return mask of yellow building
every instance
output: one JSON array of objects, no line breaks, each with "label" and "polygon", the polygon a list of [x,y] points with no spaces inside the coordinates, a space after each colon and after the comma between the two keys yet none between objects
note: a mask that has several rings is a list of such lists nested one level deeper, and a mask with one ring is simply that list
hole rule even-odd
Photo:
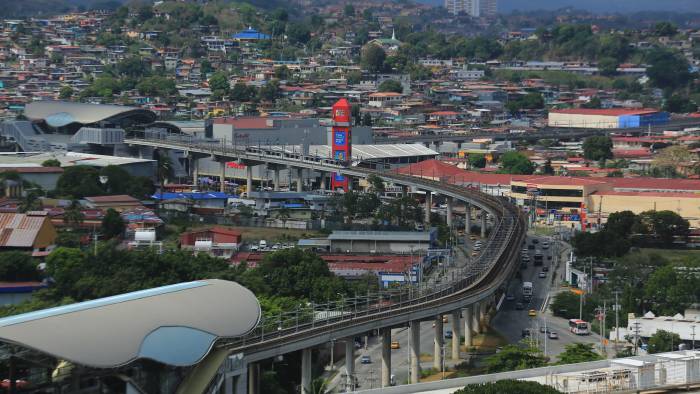
[{"label": "yellow building", "polygon": [[688,221],[691,227],[700,228],[700,193],[658,192],[634,192],[602,191],[588,196],[588,219],[590,223],[605,223],[610,213],[618,212],[627,210],[638,214],[642,212],[654,210],[661,211],[665,210],[675,212]]}]

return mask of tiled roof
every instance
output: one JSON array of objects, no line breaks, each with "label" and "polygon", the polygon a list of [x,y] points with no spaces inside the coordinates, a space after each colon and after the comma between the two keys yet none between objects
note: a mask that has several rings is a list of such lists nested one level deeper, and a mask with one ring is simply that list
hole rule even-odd
[{"label": "tiled roof", "polygon": [[135,198],[128,195],[112,195],[108,196],[97,196],[85,197],[85,200],[96,203],[122,203],[126,202],[131,203],[139,203],[139,200]]},{"label": "tiled roof", "polygon": [[577,109],[572,109],[550,110],[550,113],[572,114],[577,115],[589,115],[612,116],[635,115],[642,115],[656,113],[660,111],[656,109],[626,109],[622,108],[610,109],[595,109],[575,108]]}]

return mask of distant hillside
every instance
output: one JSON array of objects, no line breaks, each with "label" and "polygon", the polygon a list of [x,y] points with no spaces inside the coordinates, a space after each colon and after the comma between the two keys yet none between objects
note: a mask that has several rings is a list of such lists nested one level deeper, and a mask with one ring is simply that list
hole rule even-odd
[{"label": "distant hillside", "polygon": [[123,2],[122,0],[20,0],[16,1],[6,1],[0,9],[0,18],[18,18],[30,16],[38,16],[51,15],[73,11],[95,9],[115,9],[120,6]]},{"label": "distant hillside", "polygon": [[[529,11],[541,9],[548,10],[553,10],[565,7],[574,7],[578,9],[583,9],[594,12],[615,12],[626,13],[642,11],[697,12],[700,10],[698,0],[616,0],[612,1],[608,0],[590,0],[583,2],[579,0],[499,0],[499,11],[507,13],[516,10]],[[440,5],[444,4],[444,0],[416,0],[423,3],[434,5]]]}]

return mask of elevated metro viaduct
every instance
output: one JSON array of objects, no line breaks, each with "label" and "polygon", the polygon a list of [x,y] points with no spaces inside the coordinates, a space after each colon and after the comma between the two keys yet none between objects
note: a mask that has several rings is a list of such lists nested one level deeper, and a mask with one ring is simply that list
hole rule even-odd
[{"label": "elevated metro viaduct", "polygon": [[[434,343],[436,363],[441,363],[442,331],[442,316],[451,313],[453,358],[459,359],[459,342],[463,331],[466,345],[471,345],[472,333],[483,330],[489,306],[494,303],[496,295],[517,270],[519,250],[526,234],[525,221],[519,210],[505,200],[465,188],[415,177],[349,166],[337,160],[284,151],[277,148],[238,147],[177,136],[151,135],[124,141],[134,146],[183,151],[194,156],[209,156],[222,163],[233,161],[248,163],[287,166],[293,169],[309,169],[328,174],[335,172],[350,178],[365,178],[374,173],[395,184],[426,192],[428,205],[432,194],[444,196],[448,202],[447,223],[452,224],[452,206],[455,200],[464,203],[467,208],[467,222],[469,226],[471,206],[482,209],[482,231],[485,235],[487,215],[494,218],[495,223],[482,254],[463,269],[452,280],[431,287],[380,295],[375,303],[345,311],[327,311],[325,318],[290,326],[280,325],[266,332],[264,323],[252,334],[237,340],[219,342],[211,353],[191,371],[179,389],[178,393],[246,393],[255,394],[259,392],[259,361],[298,351],[302,352],[301,373],[302,393],[309,393],[312,379],[312,348],[330,342],[344,341],[346,345],[346,366],[350,388],[354,366],[354,337],[379,329],[382,337],[382,362],[381,387],[389,387],[391,372],[391,328],[408,325],[411,339],[411,383],[418,383],[420,374],[419,369],[420,344],[419,335],[420,321],[435,320],[436,332]],[[252,189],[250,177],[247,185]]]}]

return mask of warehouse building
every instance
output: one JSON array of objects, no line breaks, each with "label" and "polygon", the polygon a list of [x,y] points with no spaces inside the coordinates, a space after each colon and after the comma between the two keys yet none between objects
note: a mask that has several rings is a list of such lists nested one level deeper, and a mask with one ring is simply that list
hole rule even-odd
[{"label": "warehouse building", "polygon": [[609,129],[642,127],[667,124],[670,118],[669,113],[653,109],[586,109],[579,108],[575,109],[552,110],[549,112],[548,127],[595,128]]},{"label": "warehouse building", "polygon": [[426,232],[394,231],[335,231],[328,237],[331,252],[362,253],[399,253],[403,254],[416,253],[421,253],[426,254],[428,250],[435,244],[437,237],[437,230],[433,228]]}]

